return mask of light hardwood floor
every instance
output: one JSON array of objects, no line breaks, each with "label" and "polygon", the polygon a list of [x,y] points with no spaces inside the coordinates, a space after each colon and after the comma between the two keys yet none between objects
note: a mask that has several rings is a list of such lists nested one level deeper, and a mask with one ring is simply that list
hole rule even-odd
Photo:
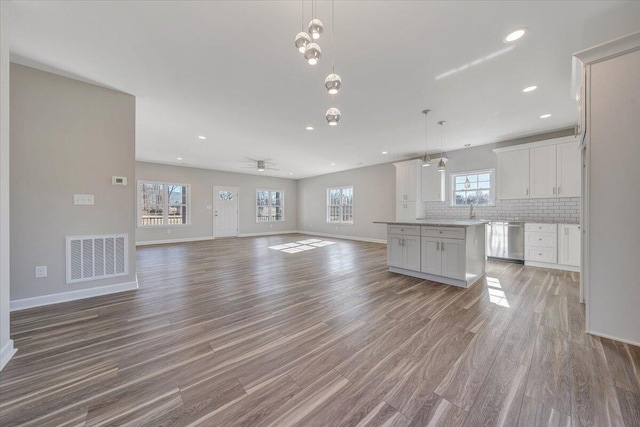
[{"label": "light hardwood floor", "polygon": [[284,235],[137,248],[139,290],[12,313],[11,334],[19,351],[0,374],[0,425],[139,425],[410,426],[640,426],[640,348],[584,334],[584,308],[578,301],[578,274],[490,261],[486,278],[467,290],[388,273],[385,245],[329,239],[336,244],[293,254],[271,250],[269,246],[311,238],[303,235]]}]

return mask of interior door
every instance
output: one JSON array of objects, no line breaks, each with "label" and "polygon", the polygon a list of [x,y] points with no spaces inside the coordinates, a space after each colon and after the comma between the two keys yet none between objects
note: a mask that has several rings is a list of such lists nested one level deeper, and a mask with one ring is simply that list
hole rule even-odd
[{"label": "interior door", "polygon": [[238,235],[238,187],[214,186],[213,196],[214,202],[214,237],[226,237]]}]

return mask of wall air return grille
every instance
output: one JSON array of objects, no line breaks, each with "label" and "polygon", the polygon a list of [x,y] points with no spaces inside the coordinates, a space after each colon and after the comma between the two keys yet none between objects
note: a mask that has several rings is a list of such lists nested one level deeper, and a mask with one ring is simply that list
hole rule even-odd
[{"label": "wall air return grille", "polygon": [[128,261],[128,234],[116,234],[114,235],[88,236],[74,236],[66,238],[66,282],[71,283],[127,275],[129,270]]}]

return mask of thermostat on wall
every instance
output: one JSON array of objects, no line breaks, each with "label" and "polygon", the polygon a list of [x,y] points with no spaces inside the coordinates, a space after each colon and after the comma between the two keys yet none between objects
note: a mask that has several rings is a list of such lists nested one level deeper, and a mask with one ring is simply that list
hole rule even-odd
[{"label": "thermostat on wall", "polygon": [[127,178],[125,177],[112,176],[112,185],[119,185],[126,186],[127,184]]}]

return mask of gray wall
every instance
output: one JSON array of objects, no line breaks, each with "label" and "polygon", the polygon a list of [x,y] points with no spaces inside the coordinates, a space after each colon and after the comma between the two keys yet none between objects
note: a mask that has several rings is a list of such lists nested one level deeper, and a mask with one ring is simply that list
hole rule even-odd
[{"label": "gray wall", "polygon": [[[243,174],[187,167],[141,162],[136,162],[136,180],[162,181],[191,185],[191,224],[187,226],[136,228],[136,241],[140,243],[171,240],[206,238],[213,236],[213,210],[206,207],[213,205],[213,185],[239,187],[239,234],[270,233],[293,231],[297,230],[297,184],[295,180],[271,177],[264,175]],[[256,223],[256,206],[255,201],[256,189],[285,190],[285,220],[281,222]]]},{"label": "gray wall", "polygon": [[10,308],[10,194],[9,190],[10,174],[9,168],[10,164],[10,141],[9,137],[10,121],[9,110],[10,106],[9,91],[10,83],[9,74],[10,70],[9,63],[9,2],[0,1],[0,370],[13,353],[13,344],[10,338],[10,318],[9,314]]},{"label": "gray wall", "polygon": [[[11,301],[135,281],[135,185],[112,186],[110,178],[114,175],[127,177],[134,182],[135,168],[135,98],[130,95],[16,64],[11,65]],[[129,233],[129,275],[106,279],[70,284],[65,283],[65,237],[73,235],[95,235]],[[73,206],[73,193],[95,194],[95,206]],[[48,277],[35,279],[34,266],[48,266]]]},{"label": "gray wall", "polygon": [[[378,240],[386,240],[386,226],[371,223],[376,220],[387,220],[395,218],[395,167],[390,162],[326,175],[298,180],[298,229],[302,231]],[[327,224],[326,220],[327,206],[327,187],[354,185],[354,225]]]}]

